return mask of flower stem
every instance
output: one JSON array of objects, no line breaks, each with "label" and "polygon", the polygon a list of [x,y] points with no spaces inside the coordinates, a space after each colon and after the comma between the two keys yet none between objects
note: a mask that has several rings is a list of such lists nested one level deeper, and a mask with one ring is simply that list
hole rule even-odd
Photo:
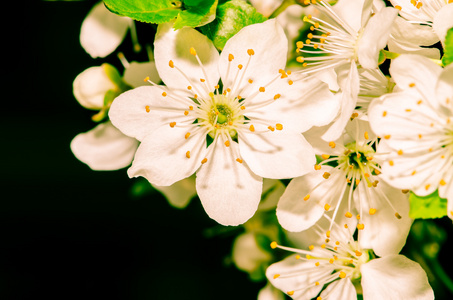
[{"label": "flower stem", "polygon": [[286,10],[287,7],[291,5],[299,3],[296,1],[298,0],[284,0],[281,4],[269,17],[270,18],[275,18],[281,13]]},{"label": "flower stem", "polygon": [[442,266],[436,258],[430,260],[430,263],[434,272],[435,273],[437,278],[442,282],[449,291],[453,293],[453,281],[448,275],[445,271]]},{"label": "flower stem", "polygon": [[396,58],[401,54],[393,52],[385,50],[381,50],[381,51],[385,56],[385,57],[389,59],[394,59]]}]

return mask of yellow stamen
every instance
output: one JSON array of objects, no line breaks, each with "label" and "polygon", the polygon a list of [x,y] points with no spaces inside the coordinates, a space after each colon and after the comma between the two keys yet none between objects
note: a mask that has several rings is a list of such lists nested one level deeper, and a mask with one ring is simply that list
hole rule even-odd
[{"label": "yellow stamen", "polygon": [[186,153],[186,157],[189,158],[190,158],[190,151],[187,151]]},{"label": "yellow stamen", "polygon": [[196,50],[192,47],[190,49],[190,54],[194,56],[198,55],[197,54]]}]

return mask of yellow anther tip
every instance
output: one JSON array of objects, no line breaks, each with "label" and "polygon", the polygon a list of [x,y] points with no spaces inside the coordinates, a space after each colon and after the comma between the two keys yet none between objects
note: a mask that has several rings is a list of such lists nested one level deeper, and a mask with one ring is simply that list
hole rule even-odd
[{"label": "yellow anther tip", "polygon": [[278,245],[276,241],[273,241],[270,245],[271,248],[273,249],[277,248]]},{"label": "yellow anther tip", "polygon": [[196,56],[197,54],[196,50],[192,47],[190,49],[190,54]]}]

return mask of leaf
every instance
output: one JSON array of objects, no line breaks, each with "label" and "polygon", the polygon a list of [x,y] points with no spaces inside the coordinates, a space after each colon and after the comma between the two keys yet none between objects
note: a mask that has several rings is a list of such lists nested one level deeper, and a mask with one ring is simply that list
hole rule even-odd
[{"label": "leaf", "polygon": [[215,19],[215,12],[218,0],[188,0],[184,1],[158,0],[147,1],[139,0],[104,0],[106,7],[112,12],[122,16],[126,16],[138,21],[143,22],[160,24],[170,22],[176,18],[174,29],[178,29],[186,26],[195,27],[204,25]]},{"label": "leaf", "polygon": [[453,28],[450,28],[447,32],[445,40],[445,45],[444,54],[442,58],[442,62],[443,66],[447,66],[449,64],[453,62]]},{"label": "leaf", "polygon": [[427,196],[422,197],[418,196],[411,192],[409,197],[410,205],[410,209],[409,216],[414,219],[421,219],[440,218],[447,215],[447,200],[439,197],[437,189],[435,192]]},{"label": "leaf", "polygon": [[225,2],[217,7],[217,15],[215,20],[205,26],[201,27],[201,31],[212,40],[217,49],[222,50],[228,40],[244,27],[249,25],[266,21],[266,18],[255,10],[255,8],[244,1],[240,0],[231,0],[233,1]]}]

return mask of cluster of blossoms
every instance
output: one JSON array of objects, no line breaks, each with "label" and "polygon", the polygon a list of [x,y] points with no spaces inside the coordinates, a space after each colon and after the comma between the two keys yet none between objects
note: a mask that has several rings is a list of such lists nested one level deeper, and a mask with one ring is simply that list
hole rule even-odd
[{"label": "cluster of blossoms", "polygon": [[[435,192],[448,201],[447,214],[453,219],[453,64],[441,67],[439,49],[429,46],[438,43],[444,45],[447,32],[453,25],[453,4],[445,0],[391,0],[392,7],[379,0],[341,0],[332,5],[326,0],[305,1],[299,20],[301,25],[309,28],[306,39],[292,41],[294,28],[288,25],[289,9],[276,18],[244,27],[227,41],[220,51],[206,35],[189,26],[174,31],[172,22],[158,25],[154,39],[153,59],[146,63],[130,63],[120,54],[125,70],[123,77],[109,64],[87,69],[74,80],[74,95],[85,108],[101,110],[92,118],[103,122],[89,132],[78,135],[70,145],[74,154],[94,170],[113,170],[131,165],[127,172],[130,177],[144,177],[176,206],[184,206],[196,192],[208,216],[223,225],[237,226],[245,223],[255,215],[264,191],[275,188],[281,179],[292,179],[276,196],[272,210],[294,247],[271,243],[271,247],[290,251],[297,254],[269,266],[265,274],[271,284],[259,295],[259,299],[280,299],[272,290],[273,286],[295,299],[356,299],[359,293],[366,299],[433,299],[434,295],[424,271],[419,264],[399,254],[405,243],[413,221],[409,216],[409,195],[427,196]],[[94,56],[104,56],[114,50],[128,28],[134,30],[130,19],[113,15],[105,10],[107,34],[101,44],[117,44],[101,51],[94,40],[80,37],[83,45]],[[387,58],[391,59],[388,73],[379,65]],[[101,14],[99,4],[91,14]],[[288,57],[294,57],[295,64],[288,64]],[[265,12],[266,2],[259,2]],[[245,235],[240,239],[249,243]]]}]

